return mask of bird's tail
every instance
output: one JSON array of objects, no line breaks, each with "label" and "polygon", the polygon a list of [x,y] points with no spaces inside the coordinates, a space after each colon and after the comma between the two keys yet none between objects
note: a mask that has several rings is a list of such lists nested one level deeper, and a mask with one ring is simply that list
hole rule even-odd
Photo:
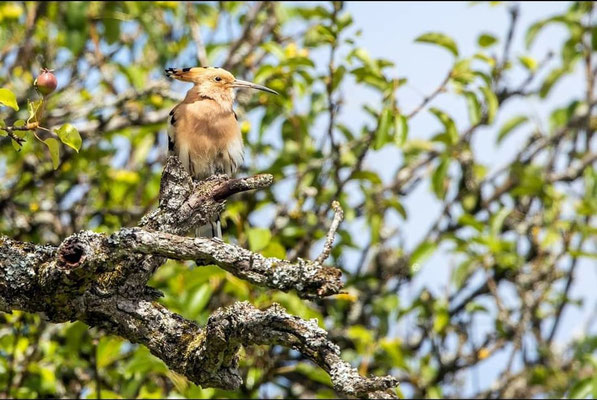
[{"label": "bird's tail", "polygon": [[216,238],[221,239],[222,237],[222,232],[220,219],[219,216],[216,220],[199,227],[195,231],[195,236],[198,237]]},{"label": "bird's tail", "polygon": [[194,80],[200,72],[201,67],[193,67],[189,68],[169,68],[165,69],[165,73],[167,77],[173,78],[181,81],[190,82],[194,82]]}]

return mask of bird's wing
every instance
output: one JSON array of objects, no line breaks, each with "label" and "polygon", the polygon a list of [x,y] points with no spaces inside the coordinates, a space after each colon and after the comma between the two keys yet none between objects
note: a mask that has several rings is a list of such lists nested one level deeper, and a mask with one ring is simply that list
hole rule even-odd
[{"label": "bird's wing", "polygon": [[173,152],[175,147],[176,139],[176,132],[177,122],[183,115],[185,106],[196,102],[202,100],[202,98],[194,88],[187,92],[185,98],[182,102],[178,104],[170,111],[168,119],[168,136],[169,140],[168,145],[169,152]]},{"label": "bird's wing", "polygon": [[176,117],[175,118],[176,110],[179,108],[180,104],[179,104],[170,111],[167,123],[168,143],[168,154],[173,156],[175,149],[175,145],[176,131],[175,127]]}]

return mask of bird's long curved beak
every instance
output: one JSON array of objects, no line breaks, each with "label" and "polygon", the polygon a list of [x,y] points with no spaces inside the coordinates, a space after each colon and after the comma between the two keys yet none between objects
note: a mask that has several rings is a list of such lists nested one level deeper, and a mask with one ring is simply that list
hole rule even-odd
[{"label": "bird's long curved beak", "polygon": [[235,79],[231,86],[237,88],[248,88],[260,90],[278,95],[279,93],[271,89],[261,85],[256,84],[251,82]]}]

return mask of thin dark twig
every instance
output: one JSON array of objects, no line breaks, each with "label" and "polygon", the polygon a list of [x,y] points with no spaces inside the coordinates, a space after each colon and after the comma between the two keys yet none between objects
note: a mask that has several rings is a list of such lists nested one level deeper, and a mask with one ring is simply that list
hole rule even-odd
[{"label": "thin dark twig", "polygon": [[405,116],[409,119],[413,117],[418,113],[430,102],[442,92],[443,92],[450,79],[452,75],[452,71],[450,71],[444,79],[436,89],[430,94],[423,99],[422,103],[409,113]]}]

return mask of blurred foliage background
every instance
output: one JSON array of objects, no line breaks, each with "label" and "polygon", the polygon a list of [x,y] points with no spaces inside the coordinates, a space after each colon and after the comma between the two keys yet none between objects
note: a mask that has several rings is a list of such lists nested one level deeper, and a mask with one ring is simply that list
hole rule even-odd
[{"label": "blurred foliage background", "polygon": [[[496,6],[494,13],[509,13],[511,22],[500,34],[479,33],[477,52],[463,55],[448,32],[422,32],[417,41],[453,55],[453,63],[445,65],[446,78],[417,104],[402,104],[399,93],[410,77],[394,75],[393,61],[373,57],[355,41],[359,34],[343,2],[313,3],[226,2],[187,3],[159,2],[4,2],[0,4],[0,144],[0,233],[19,240],[55,244],[83,228],[107,233],[135,223],[156,205],[161,171],[166,154],[165,117],[189,86],[164,79],[163,68],[212,64],[281,92],[281,96],[239,92],[237,107],[247,145],[243,174],[272,173],[276,181],[270,190],[240,195],[230,200],[223,216],[225,239],[266,255],[293,259],[318,254],[330,220],[332,199],[339,200],[347,214],[333,252],[333,261],[343,268],[347,293],[317,302],[301,301],[297,296],[254,287],[215,267],[192,269],[192,263],[169,262],[155,274],[151,284],[165,293],[162,304],[186,317],[204,324],[213,309],[244,299],[261,308],[277,301],[293,314],[317,319],[343,351],[343,357],[365,374],[395,374],[402,380],[398,395],[421,397],[597,397],[597,337],[588,320],[585,334],[563,345],[554,340],[557,330],[571,330],[561,324],[564,309],[580,305],[571,291],[580,259],[595,263],[597,198],[595,90],[597,35],[592,2],[570,3],[567,12],[520,27],[515,5]],[[170,370],[144,348],[79,323],[47,324],[39,316],[16,312],[0,315],[0,397],[162,398],[167,397],[335,397],[328,376],[290,349],[257,347],[245,349],[241,360],[245,383],[237,393],[198,387]],[[40,124],[52,130],[70,123],[82,137],[82,145],[46,144],[55,135],[43,130],[18,132],[26,141],[21,146],[8,136],[9,129],[32,116],[27,103],[40,100],[32,84],[42,67],[54,69],[59,89],[47,98]],[[545,101],[558,81],[580,69],[585,79],[575,98],[540,121],[523,109],[499,125],[494,122],[504,105],[517,97]],[[421,185],[441,204],[441,211],[423,239],[411,249],[405,246],[403,224],[412,216],[402,203]],[[563,26],[566,35],[543,60],[510,51],[513,28],[524,31],[527,50],[550,23]],[[525,135],[525,144],[503,165],[488,165],[476,155],[470,143],[480,131],[498,147],[512,135]],[[411,284],[431,255],[442,254],[451,277],[442,296]],[[379,101],[362,105],[367,115],[360,124],[348,124],[342,112],[351,84],[369,88]],[[449,109],[434,108],[433,100],[449,92],[468,108],[468,124],[457,125]],[[471,390],[468,381],[481,363],[501,371],[494,385]],[[423,114],[436,117],[439,130],[429,135],[409,130],[410,122]],[[373,168],[383,150],[391,156],[382,167],[393,176],[384,180]],[[495,354],[505,353],[507,362],[492,361]],[[491,329],[477,329],[480,323],[489,324]]]}]

